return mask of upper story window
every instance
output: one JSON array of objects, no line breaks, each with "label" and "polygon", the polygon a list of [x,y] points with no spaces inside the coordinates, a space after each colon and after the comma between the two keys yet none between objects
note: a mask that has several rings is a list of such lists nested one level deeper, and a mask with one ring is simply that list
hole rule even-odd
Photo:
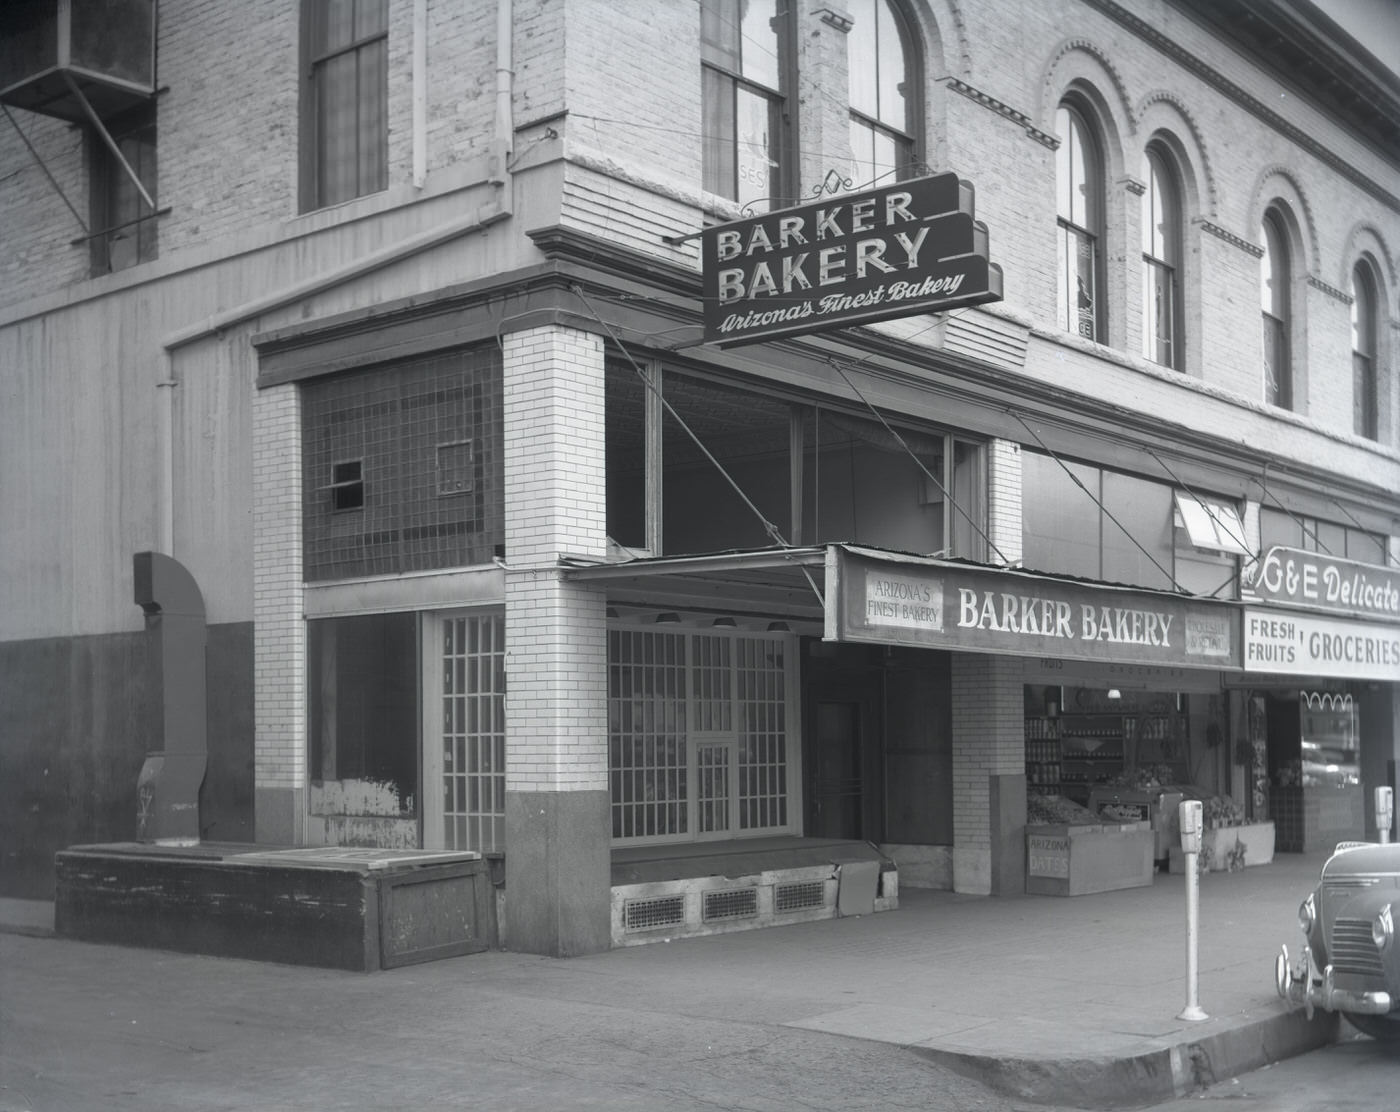
[{"label": "upper story window", "polygon": [[701,0],[704,186],[708,191],[762,211],[769,199],[782,196],[784,186],[782,168],[786,75],[789,63],[786,7],[779,11],[779,0]]},{"label": "upper story window", "polygon": [[853,165],[850,179],[858,186],[880,180],[907,177],[915,160],[914,93],[916,73],[906,23],[891,0],[856,0],[845,5],[854,20],[848,36],[851,147]]},{"label": "upper story window", "polygon": [[1181,228],[1180,193],[1172,167],[1161,148],[1148,147],[1146,158],[1147,183],[1142,202],[1143,307],[1143,356],[1166,367],[1180,369],[1183,365],[1181,306],[1180,300]]},{"label": "upper story window", "polygon": [[1351,288],[1352,302],[1351,311],[1353,366],[1353,395],[1354,431],[1357,435],[1371,439],[1378,438],[1378,395],[1376,358],[1377,348],[1376,311],[1377,302],[1375,281],[1368,263],[1360,262],[1353,268]]},{"label": "upper story window", "polygon": [[1100,294],[1102,283],[1103,170],[1099,145],[1085,115],[1073,104],[1062,104],[1056,113],[1056,132],[1061,142],[1057,150],[1058,297],[1060,326],[1090,339],[1100,340],[1105,334]]},{"label": "upper story window", "polygon": [[1260,267],[1260,300],[1262,315],[1264,359],[1264,398],[1267,403],[1287,409],[1292,409],[1292,364],[1290,346],[1291,308],[1291,269],[1287,238],[1281,214],[1275,209],[1270,209],[1263,218],[1261,234],[1264,250]]},{"label": "upper story window", "polygon": [[1351,525],[1328,521],[1282,509],[1260,506],[1260,553],[1276,545],[1301,549],[1379,566],[1391,565],[1386,536]]},{"label": "upper story window", "polygon": [[303,0],[304,87],[303,91],[301,203],[303,210],[325,207],[387,188],[387,86],[388,0]]},{"label": "upper story window", "polygon": [[156,213],[139,192],[133,174],[153,200],[156,195],[156,111],[153,105],[132,110],[107,122],[107,133],[121,155],[120,161],[102,138],[94,134],[91,141],[92,273],[111,273],[158,257]]}]

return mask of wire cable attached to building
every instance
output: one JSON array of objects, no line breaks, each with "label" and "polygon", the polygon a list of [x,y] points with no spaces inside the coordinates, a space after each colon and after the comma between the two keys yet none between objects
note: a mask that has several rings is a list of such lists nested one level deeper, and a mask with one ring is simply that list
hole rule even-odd
[{"label": "wire cable attached to building", "polygon": [[1096,495],[1087,488],[1084,484],[1021,416],[1009,407],[1005,407],[1005,411],[1017,420],[1035,440],[1040,447],[1060,466],[1071,479],[1102,511],[1120,530],[1124,535],[1166,578],[1178,593],[1191,594],[1179,584],[1175,578],[1129,531]]},{"label": "wire cable attached to building", "polygon": [[[657,398],[659,403],[680,426],[758,520],[766,533],[780,549],[791,550],[795,547],[787,541],[775,525],[762,513],[720,461],[714,456],[696,433],[674,408],[621,341],[611,326],[595,309],[580,285],[576,283],[569,287],[582,302],[591,316],[606,332],[613,344],[625,357],[647,390]],[[825,607],[824,597],[806,565],[798,565],[820,604]]]}]

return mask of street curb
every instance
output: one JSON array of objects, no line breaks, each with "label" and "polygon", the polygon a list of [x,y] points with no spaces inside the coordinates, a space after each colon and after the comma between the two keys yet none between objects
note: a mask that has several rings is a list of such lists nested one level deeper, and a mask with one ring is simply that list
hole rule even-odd
[{"label": "street curb", "polygon": [[1151,1105],[1178,1098],[1255,1069],[1335,1043],[1340,1025],[1336,1014],[1320,1013],[1309,1021],[1301,1010],[1276,1014],[1193,1041],[1131,1057],[1063,1059],[997,1058],[924,1046],[909,1046],[915,1053],[973,1079],[1002,1094],[1039,1103],[1108,1110]]}]

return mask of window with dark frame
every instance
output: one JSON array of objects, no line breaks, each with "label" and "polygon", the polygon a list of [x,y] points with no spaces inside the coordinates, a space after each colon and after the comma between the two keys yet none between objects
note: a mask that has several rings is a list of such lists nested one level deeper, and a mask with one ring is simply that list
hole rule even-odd
[{"label": "window with dark frame", "polygon": [[337,462],[332,465],[332,480],[330,488],[333,511],[355,510],[364,508],[365,494],[361,460]]},{"label": "window with dark frame", "polygon": [[785,186],[782,163],[784,131],[786,72],[789,62],[789,11],[776,0],[701,0],[704,189],[759,211],[767,210],[769,201],[782,197]]},{"label": "window with dark frame", "polygon": [[1143,309],[1143,356],[1168,368],[1182,369],[1181,325],[1179,306],[1181,243],[1181,218],[1180,193],[1170,161],[1159,146],[1153,144],[1146,152],[1146,187],[1142,200]]},{"label": "window with dark frame", "polygon": [[301,207],[305,211],[329,206],[387,188],[388,137],[387,114],[388,0],[303,0],[304,87],[302,111]]},{"label": "window with dark frame", "polygon": [[[115,272],[158,258],[157,222],[155,209],[146,203],[134,181],[102,137],[93,132],[89,138],[91,175],[92,270],[95,276]],[[107,132],[128,166],[154,201],[157,187],[157,127],[154,103],[122,114],[106,122]]]},{"label": "window with dark frame", "polygon": [[1376,333],[1376,283],[1369,266],[1365,261],[1357,263],[1352,272],[1351,292],[1352,300],[1351,310],[1353,377],[1353,431],[1359,436],[1374,440],[1378,438],[1378,391],[1376,363],[1377,340]]},{"label": "window with dark frame", "polygon": [[916,159],[914,115],[917,65],[904,17],[892,0],[851,0],[845,6],[853,20],[848,37],[848,63],[852,160],[851,180],[856,187],[911,176]]},{"label": "window with dark frame", "polygon": [[1290,346],[1291,306],[1290,298],[1291,268],[1286,235],[1281,215],[1275,208],[1265,213],[1261,229],[1261,237],[1264,251],[1260,261],[1260,300],[1262,317],[1264,360],[1264,399],[1268,404],[1287,409],[1293,408],[1292,371]]},{"label": "window with dark frame", "polygon": [[1057,149],[1057,196],[1059,321],[1062,328],[1093,340],[1101,340],[1104,333],[1103,309],[1100,303],[1103,202],[1102,163],[1098,143],[1083,112],[1074,103],[1063,103],[1056,113],[1056,131],[1061,143]]}]

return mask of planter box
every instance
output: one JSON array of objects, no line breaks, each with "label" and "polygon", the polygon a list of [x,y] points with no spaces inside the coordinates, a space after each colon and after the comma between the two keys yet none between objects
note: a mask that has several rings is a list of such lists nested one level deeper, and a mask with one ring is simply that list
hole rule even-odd
[{"label": "planter box", "polygon": [[1150,821],[1131,823],[1076,826],[1060,825],[1030,825],[1026,827],[1027,847],[1027,893],[1057,895],[1077,895],[1151,885],[1154,871],[1154,835]]},{"label": "planter box", "polygon": [[[1204,831],[1202,837],[1203,852],[1207,846],[1211,851],[1210,872],[1222,872],[1228,870],[1228,857],[1238,841],[1245,847],[1244,866],[1252,866],[1272,863],[1275,849],[1275,827],[1272,821],[1231,827],[1222,827]],[[1179,845],[1171,847],[1169,868],[1172,873],[1180,874],[1185,872],[1184,856]]]},{"label": "planter box", "polygon": [[55,932],[60,938],[365,972],[487,950],[496,940],[495,903],[488,863],[473,853],[430,853],[324,847],[287,850],[205,843],[190,848],[124,843],[114,845],[73,847],[56,854]]}]

